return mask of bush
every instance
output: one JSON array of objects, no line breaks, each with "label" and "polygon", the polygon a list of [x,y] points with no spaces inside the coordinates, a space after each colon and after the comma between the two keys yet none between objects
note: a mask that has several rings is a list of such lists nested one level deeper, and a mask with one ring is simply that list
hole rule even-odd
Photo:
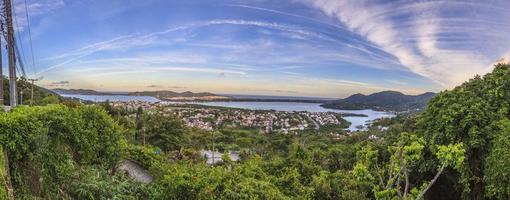
[{"label": "bush", "polygon": [[63,196],[62,188],[71,178],[76,171],[79,165],[95,165],[107,167],[111,167],[121,158],[125,144],[122,137],[117,130],[117,126],[113,121],[103,110],[93,106],[85,106],[74,109],[61,105],[52,105],[43,107],[18,107],[9,113],[0,113],[0,143],[7,153],[10,162],[11,180],[16,192],[16,196],[31,199],[35,196],[52,199]]}]

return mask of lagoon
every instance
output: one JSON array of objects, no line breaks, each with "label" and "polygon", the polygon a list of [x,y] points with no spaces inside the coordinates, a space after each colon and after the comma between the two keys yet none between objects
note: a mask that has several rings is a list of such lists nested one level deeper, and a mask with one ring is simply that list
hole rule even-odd
[{"label": "lagoon", "polygon": [[356,127],[361,125],[364,126],[371,121],[377,119],[387,117],[394,117],[393,113],[372,110],[368,109],[362,110],[342,110],[323,108],[320,103],[313,103],[291,102],[261,102],[255,101],[251,102],[247,101],[240,102],[230,101],[225,102],[194,102],[194,104],[223,107],[238,108],[256,110],[266,110],[285,111],[289,112],[296,111],[321,112],[329,112],[346,113],[363,114],[368,116],[366,117],[352,116],[344,117],[347,121],[351,122],[351,127],[350,125],[349,130],[354,131],[358,129]]},{"label": "lagoon", "polygon": [[[371,121],[379,118],[390,117],[394,117],[393,113],[372,110],[368,109],[364,110],[342,110],[323,108],[320,103],[287,102],[272,102],[250,101],[244,101],[240,102],[232,101],[213,101],[211,102],[192,102],[189,104],[197,104],[201,105],[225,107],[258,110],[266,110],[285,111],[289,112],[296,111],[321,112],[329,112],[346,113],[363,114],[368,117],[350,116],[343,118],[352,123],[348,130],[354,131],[357,130],[356,126],[364,126]],[[114,101],[138,101],[157,102],[161,101],[153,97],[147,96],[111,95],[61,95],[65,97],[71,97],[97,102],[103,102],[107,100]]]}]

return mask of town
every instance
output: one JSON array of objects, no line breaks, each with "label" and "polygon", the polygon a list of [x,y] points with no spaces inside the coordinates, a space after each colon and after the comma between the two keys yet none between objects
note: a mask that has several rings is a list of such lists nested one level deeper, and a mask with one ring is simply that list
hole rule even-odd
[{"label": "town", "polygon": [[164,102],[151,103],[140,101],[131,101],[127,102],[111,102],[112,107],[122,108],[132,112],[139,108],[146,110],[158,110],[165,113],[174,114],[180,117],[187,126],[211,131],[220,128],[245,128],[258,129],[262,132],[267,133],[281,133],[286,134],[298,131],[311,130],[319,130],[324,126],[330,126],[347,127],[348,123],[342,117],[342,113],[326,112],[308,112],[304,111],[296,112],[291,112],[268,110],[255,110],[215,107],[203,106],[191,104]]}]

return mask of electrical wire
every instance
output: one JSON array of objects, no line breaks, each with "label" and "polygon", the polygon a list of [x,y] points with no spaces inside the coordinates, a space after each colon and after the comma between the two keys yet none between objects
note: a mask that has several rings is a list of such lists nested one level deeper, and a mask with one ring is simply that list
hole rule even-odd
[{"label": "electrical wire", "polygon": [[25,7],[25,11],[27,22],[28,32],[29,36],[29,40],[31,53],[32,65],[33,71],[33,75],[37,74],[37,68],[35,67],[35,63],[33,45],[31,33],[31,29],[29,13],[27,4],[27,0],[24,0]]},{"label": "electrical wire", "polygon": [[[26,77],[25,68],[23,64],[26,59],[23,46],[21,40],[22,42],[22,37],[19,31],[20,27],[18,21],[18,17],[14,8],[12,6],[11,8],[12,12],[14,16],[13,17],[13,21],[15,22],[16,26],[17,29],[15,30],[16,34],[18,37],[14,37],[14,41],[16,53],[18,58],[18,64],[20,64],[22,74],[21,75],[25,77]],[[21,54],[20,56],[20,51],[19,49],[21,49]],[[19,48],[18,49],[18,44],[19,44]]]}]

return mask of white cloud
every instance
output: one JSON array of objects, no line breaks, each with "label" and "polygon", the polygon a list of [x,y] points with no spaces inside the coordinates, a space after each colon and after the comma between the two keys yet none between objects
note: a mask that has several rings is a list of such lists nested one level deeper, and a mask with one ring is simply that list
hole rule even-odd
[{"label": "white cloud", "polygon": [[[387,62],[387,59],[378,54],[368,50],[362,46],[348,43],[344,41],[341,41],[321,33],[308,30],[299,26],[276,23],[272,22],[237,20],[210,20],[212,21],[201,22],[167,29],[162,31],[145,34],[138,33],[120,36],[109,40],[95,43],[69,52],[43,59],[42,61],[57,61],[56,64],[50,65],[37,74],[42,74],[59,67],[65,66],[87,56],[103,51],[121,50],[125,51],[133,48],[161,43],[162,38],[167,34],[179,31],[208,26],[221,25],[230,25],[253,26],[271,29],[289,33],[293,35],[298,35],[304,38],[312,38],[312,40],[320,40],[338,44],[356,51],[364,53],[377,58],[381,61]],[[218,48],[225,48],[240,49],[253,48],[253,46],[220,44],[207,44],[187,43],[191,45]],[[271,41],[265,40],[260,40],[256,46],[260,48],[264,47],[267,48],[272,46]],[[340,59],[348,62],[354,60],[352,56]],[[361,62],[377,68],[379,65],[368,62]],[[177,37],[174,42],[188,41]],[[334,60],[336,60],[342,55],[338,54]]]},{"label": "white cloud", "polygon": [[[320,0],[308,0],[313,6],[321,10],[326,14],[336,18],[354,32],[364,37],[369,41],[379,46],[387,52],[393,55],[406,67],[413,72],[428,78],[446,87],[450,87],[459,84],[475,74],[484,74],[490,70],[490,64],[494,61],[494,57],[500,57],[503,52],[495,51],[498,47],[490,46],[486,41],[494,41],[500,38],[507,38],[505,44],[509,45],[509,35],[501,30],[495,29],[476,18],[476,12],[480,12],[479,7],[483,7],[483,4],[436,1],[432,2],[390,2],[378,4],[372,1],[342,1]],[[471,35],[482,39],[476,45],[481,49],[460,49],[444,40],[440,40],[440,36],[448,34],[462,39],[462,36]],[[467,18],[470,23],[459,24],[449,20],[444,13],[452,13],[457,12],[460,18]],[[493,32],[488,34],[473,33],[469,28],[476,25],[481,26],[487,30],[483,32]],[[504,18],[494,18],[493,21],[504,21]],[[497,9],[488,12],[504,12]],[[493,55],[486,55],[489,50]],[[487,8],[493,8],[498,6],[487,6]],[[459,7],[465,10],[458,11]],[[452,26],[453,22],[458,26]]]},{"label": "white cloud", "polygon": [[[14,20],[14,28],[19,31],[24,31],[25,27],[27,27],[28,23],[27,18],[27,10],[28,12],[28,17],[32,18],[40,16],[62,7],[66,5],[63,0],[39,0],[36,2],[31,2],[27,0],[13,0],[13,9],[15,15]],[[27,3],[25,8],[25,2]]]},{"label": "white cloud", "polygon": [[407,83],[402,81],[390,79],[386,79],[385,81],[389,83],[391,83],[397,85],[407,85]]}]

